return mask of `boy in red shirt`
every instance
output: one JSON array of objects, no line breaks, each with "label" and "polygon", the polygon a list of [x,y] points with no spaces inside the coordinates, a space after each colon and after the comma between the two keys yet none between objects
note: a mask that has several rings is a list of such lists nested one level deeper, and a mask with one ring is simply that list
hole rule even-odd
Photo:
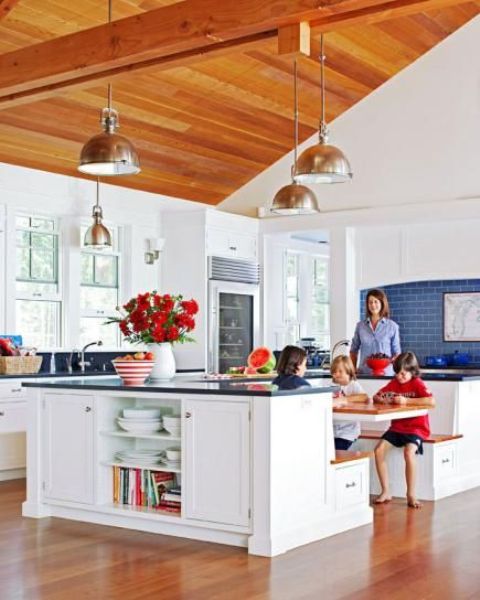
[{"label": "boy in red shirt", "polygon": [[[388,502],[392,499],[389,491],[388,472],[385,457],[391,446],[404,447],[404,456],[406,465],[407,501],[408,506],[420,509],[421,505],[416,498],[415,492],[416,470],[416,454],[423,454],[423,443],[430,435],[429,419],[428,414],[423,416],[392,420],[390,428],[383,435],[375,450],[375,457],[376,467],[382,490],[380,495],[376,498],[375,503],[380,504]],[[397,356],[393,363],[395,377],[375,394],[372,400],[376,403],[435,407],[435,401],[431,393],[419,376],[420,370],[416,356],[411,352],[406,352]]]}]

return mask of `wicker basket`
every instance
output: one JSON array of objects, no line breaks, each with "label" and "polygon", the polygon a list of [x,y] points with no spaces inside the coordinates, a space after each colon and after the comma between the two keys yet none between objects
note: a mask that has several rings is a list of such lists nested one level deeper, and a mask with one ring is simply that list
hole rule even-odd
[{"label": "wicker basket", "polygon": [[22,374],[34,374],[39,372],[43,358],[42,356],[0,356],[0,374],[7,374],[11,375]]}]

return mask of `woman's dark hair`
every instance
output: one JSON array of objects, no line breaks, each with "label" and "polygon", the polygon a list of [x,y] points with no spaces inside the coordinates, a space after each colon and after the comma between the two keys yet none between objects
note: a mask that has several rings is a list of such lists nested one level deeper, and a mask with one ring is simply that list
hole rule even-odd
[{"label": "woman's dark hair", "polygon": [[306,351],[299,347],[291,345],[287,345],[282,351],[277,364],[277,373],[284,375],[293,375],[297,374],[298,369],[305,359],[307,355]]},{"label": "woman's dark hair", "polygon": [[408,351],[398,355],[393,362],[393,368],[395,373],[398,373],[403,370],[412,374],[413,377],[418,377],[420,374],[420,370],[417,358],[413,352]]},{"label": "woman's dark hair", "polygon": [[380,313],[380,317],[382,318],[386,317],[387,319],[390,315],[390,310],[388,300],[386,295],[384,291],[380,289],[370,289],[367,294],[365,303],[366,309],[366,315],[371,317],[371,314],[368,305],[368,301],[370,297],[374,297],[379,300],[382,306]]}]

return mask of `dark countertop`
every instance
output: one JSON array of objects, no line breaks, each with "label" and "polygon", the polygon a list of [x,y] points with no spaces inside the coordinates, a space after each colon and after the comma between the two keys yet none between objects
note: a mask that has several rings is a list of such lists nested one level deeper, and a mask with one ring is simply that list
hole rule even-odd
[{"label": "dark countertop", "polygon": [[153,392],[210,395],[261,396],[273,397],[324,393],[333,391],[339,387],[323,380],[308,387],[303,387],[293,390],[279,390],[277,386],[267,382],[260,382],[256,380],[237,381],[223,380],[210,381],[179,377],[167,382],[154,382],[139,386],[124,386],[118,376],[96,380],[95,382],[80,378],[74,381],[61,381],[25,382],[21,385],[27,387],[66,389],[79,390]]},{"label": "dark countertop", "polygon": [[[36,378],[55,378],[78,377],[96,377],[100,376],[111,377],[115,377],[115,371],[87,371],[84,373],[77,371],[70,373],[66,371],[58,371],[54,374],[47,372],[41,372],[33,374],[8,374],[6,375],[0,374],[0,383],[2,380],[15,379],[22,379],[20,380]],[[202,369],[197,369],[187,370],[177,369],[177,373],[191,373],[198,372],[200,376],[205,371]]]}]

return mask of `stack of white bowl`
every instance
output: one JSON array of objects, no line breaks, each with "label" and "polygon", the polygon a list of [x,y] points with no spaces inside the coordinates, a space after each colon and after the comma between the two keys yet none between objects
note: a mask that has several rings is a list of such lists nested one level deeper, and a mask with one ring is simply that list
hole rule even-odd
[{"label": "stack of white bowl", "polygon": [[160,409],[142,408],[123,409],[123,416],[118,417],[117,421],[121,429],[131,433],[143,433],[145,434],[154,433],[162,429],[163,423]]},{"label": "stack of white bowl", "polygon": [[179,468],[181,464],[181,449],[178,447],[170,447],[166,449],[164,456],[163,455],[161,459],[164,464],[171,468]]},{"label": "stack of white bowl", "polygon": [[170,416],[164,415],[163,420],[163,426],[165,430],[169,432],[173,436],[180,437],[181,433],[181,421],[180,416]]}]

